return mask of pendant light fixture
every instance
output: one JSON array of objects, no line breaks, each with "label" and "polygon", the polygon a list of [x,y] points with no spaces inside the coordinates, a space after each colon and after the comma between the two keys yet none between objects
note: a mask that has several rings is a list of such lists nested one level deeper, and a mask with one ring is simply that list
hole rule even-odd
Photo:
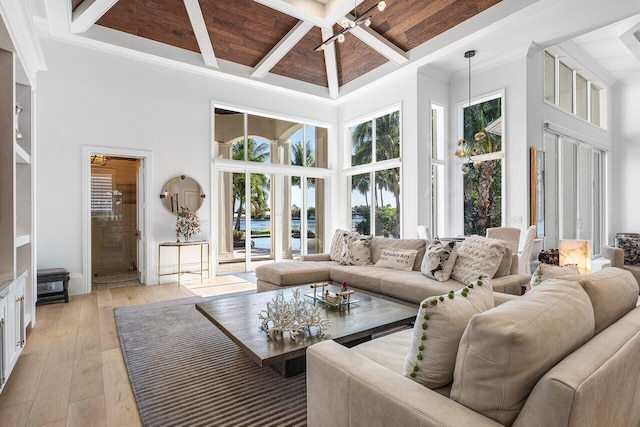
[{"label": "pendant light fixture", "polygon": [[[478,154],[474,150],[477,144],[486,139],[486,133],[483,131],[479,131],[474,136],[472,141],[467,141],[461,138],[458,142],[458,147],[454,154],[460,158],[466,158],[468,159],[461,167],[463,174],[467,173],[473,168],[479,169],[482,165],[482,160],[473,160],[471,156],[473,154]],[[471,104],[471,58],[475,56],[477,50],[470,50],[464,53],[464,57],[468,59],[468,105],[469,111],[465,123],[465,128],[471,130],[472,123]],[[464,115],[464,108],[463,110],[463,117]]]},{"label": "pendant light fixture", "polygon": [[340,24],[343,28],[332,36],[323,41],[320,45],[315,48],[315,51],[320,51],[325,49],[325,48],[336,40],[340,43],[344,42],[345,38],[345,34],[351,31],[355,28],[362,25],[370,26],[371,22],[370,18],[376,9],[381,12],[386,8],[386,1],[379,1],[379,2],[367,10],[359,17],[357,17],[357,5],[354,5],[354,14],[356,15],[353,20],[345,18]]}]

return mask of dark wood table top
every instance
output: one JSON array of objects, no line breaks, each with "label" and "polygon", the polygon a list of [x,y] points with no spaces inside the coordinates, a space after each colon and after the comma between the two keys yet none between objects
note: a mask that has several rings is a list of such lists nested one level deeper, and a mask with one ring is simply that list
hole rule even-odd
[{"label": "dark wood table top", "polygon": [[[418,305],[412,306],[391,301],[357,291],[351,298],[357,302],[342,308],[334,308],[322,304],[325,317],[332,321],[323,337],[318,337],[314,327],[311,337],[307,332],[299,334],[294,341],[286,334],[270,340],[265,331],[261,329],[261,321],[257,315],[266,309],[266,303],[274,299],[277,293],[284,292],[285,299],[292,299],[292,287],[282,290],[240,295],[196,304],[196,308],[230,338],[260,366],[266,366],[303,356],[308,346],[324,340],[333,340],[344,344],[364,338],[380,332],[411,323],[417,315]],[[298,287],[302,294],[313,293],[310,285]],[[332,292],[340,291],[339,287],[333,285],[328,288]]]}]

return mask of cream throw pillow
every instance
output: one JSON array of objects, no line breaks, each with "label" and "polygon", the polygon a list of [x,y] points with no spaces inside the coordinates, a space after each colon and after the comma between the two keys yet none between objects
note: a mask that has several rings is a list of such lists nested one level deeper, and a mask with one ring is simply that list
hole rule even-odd
[{"label": "cream throw pillow", "polygon": [[339,259],[340,264],[345,265],[366,265],[371,264],[371,245],[373,236],[363,236],[356,232],[352,232],[344,238],[342,246],[341,255]]},{"label": "cream throw pillow", "polygon": [[493,278],[501,263],[507,247],[507,242],[498,239],[494,239],[473,235],[464,240],[458,247],[458,257],[455,263],[452,274],[453,279],[464,284],[470,283],[480,275],[485,275],[490,278]]},{"label": "cream throw pillow", "polygon": [[442,387],[452,382],[456,358],[460,340],[467,325],[472,316],[493,308],[493,294],[491,281],[485,278],[477,280],[456,292],[451,291],[445,295],[427,298],[422,302],[414,325],[411,345],[404,364],[404,375],[409,377],[431,389]]},{"label": "cream throw pillow", "polygon": [[335,232],[331,242],[329,256],[331,261],[339,261],[340,259],[342,249],[342,245],[346,237],[349,233],[347,230],[337,229]]},{"label": "cream throw pillow", "polygon": [[398,250],[382,249],[380,253],[380,259],[374,264],[378,267],[385,267],[405,271],[412,271],[413,267],[418,251],[416,250]]},{"label": "cream throw pillow", "polygon": [[458,254],[456,242],[442,242],[438,239],[434,239],[428,244],[421,266],[421,273],[427,277],[443,282],[449,280]]},{"label": "cream throw pillow", "polygon": [[581,274],[575,264],[571,264],[563,266],[562,267],[544,263],[540,263],[538,266],[524,292],[528,292],[546,280],[563,276],[577,275]]}]

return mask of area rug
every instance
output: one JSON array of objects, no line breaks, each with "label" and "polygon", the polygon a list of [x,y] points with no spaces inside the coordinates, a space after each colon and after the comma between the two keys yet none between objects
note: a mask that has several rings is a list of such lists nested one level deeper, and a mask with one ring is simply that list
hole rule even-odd
[{"label": "area rug", "polygon": [[115,309],[115,317],[126,367],[143,425],[150,426],[297,426],[306,425],[306,375],[301,374],[291,378],[283,378],[270,368],[261,368],[251,360],[229,339],[199,312],[195,308],[195,303],[217,298],[192,297],[183,299]]}]

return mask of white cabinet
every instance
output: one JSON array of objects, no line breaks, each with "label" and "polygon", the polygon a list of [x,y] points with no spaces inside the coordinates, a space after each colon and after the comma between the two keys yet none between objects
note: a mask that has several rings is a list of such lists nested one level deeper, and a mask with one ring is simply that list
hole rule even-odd
[{"label": "white cabinet", "polygon": [[22,351],[26,342],[25,303],[25,286],[27,273],[25,272],[18,278],[9,282],[8,286],[0,294],[0,391],[2,390]]},{"label": "white cabinet", "polygon": [[6,304],[7,304],[7,337],[6,354],[7,372],[6,376],[8,379],[8,374],[12,371],[25,344],[26,333],[25,322],[25,281],[26,273],[22,275],[10,286]]},{"label": "white cabinet", "polygon": [[[0,296],[0,393],[3,389],[9,374],[7,367],[6,349],[8,348],[8,336],[7,331],[8,327],[7,316],[7,309],[8,293],[3,296]],[[0,295],[2,295],[1,291]]]}]

